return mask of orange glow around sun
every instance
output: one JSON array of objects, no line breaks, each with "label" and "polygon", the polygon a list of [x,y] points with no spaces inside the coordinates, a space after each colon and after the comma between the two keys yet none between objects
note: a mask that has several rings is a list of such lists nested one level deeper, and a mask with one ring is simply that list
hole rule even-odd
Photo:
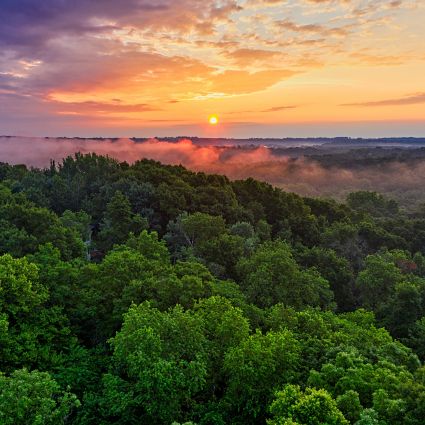
[{"label": "orange glow around sun", "polygon": [[[350,136],[377,137],[404,135],[425,136],[425,24],[425,0],[350,1],[346,0],[256,0],[187,0],[161,1],[155,0],[108,2],[118,6],[102,8],[101,1],[80,2],[91,5],[74,12],[71,1],[61,1],[64,12],[47,22],[44,15],[18,9],[20,2],[0,0],[0,15],[3,3],[8,4],[7,15],[19,16],[20,26],[9,25],[7,38],[0,33],[0,134],[65,135],[153,137],[157,135],[176,135],[247,138],[254,137]],[[38,11],[45,2],[28,0]],[[42,39],[44,49],[30,49]],[[3,108],[3,97],[7,98],[8,108]],[[3,60],[2,51],[13,59]],[[25,105],[25,114],[16,114]],[[167,4],[158,11],[158,4]],[[43,122],[49,123],[45,130]]]},{"label": "orange glow around sun", "polygon": [[209,124],[212,125],[217,125],[218,123],[218,117],[215,115],[213,115],[209,117]]}]

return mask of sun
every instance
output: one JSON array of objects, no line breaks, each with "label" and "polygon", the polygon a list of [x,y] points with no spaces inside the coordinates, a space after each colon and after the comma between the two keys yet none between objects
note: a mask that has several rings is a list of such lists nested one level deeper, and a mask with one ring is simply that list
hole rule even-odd
[{"label": "sun", "polygon": [[218,117],[215,115],[211,115],[209,118],[209,124],[212,125],[217,125],[218,123]]}]

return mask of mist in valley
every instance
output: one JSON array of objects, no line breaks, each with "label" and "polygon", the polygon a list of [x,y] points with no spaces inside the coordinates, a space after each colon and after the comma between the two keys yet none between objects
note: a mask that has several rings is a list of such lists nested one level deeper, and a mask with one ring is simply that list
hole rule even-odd
[{"label": "mist in valley", "polygon": [[[425,158],[408,154],[419,150],[423,155],[423,149],[403,149],[390,143],[387,149],[368,144],[367,149],[351,143],[345,147],[335,143],[320,144],[308,143],[299,143],[298,149],[293,142],[288,146],[283,143],[279,148],[275,141],[269,145],[247,140],[244,145],[230,141],[214,141],[192,140],[188,138],[173,140],[148,139],[142,141],[125,138],[113,139],[47,138],[25,137],[0,137],[0,161],[10,163],[42,168],[49,166],[51,159],[58,163],[64,158],[77,152],[105,155],[130,163],[146,158],[173,165],[182,165],[191,170],[225,175],[232,179],[245,179],[249,177],[264,181],[288,191],[292,191],[305,196],[315,196],[332,197],[341,200],[350,192],[361,190],[378,191],[396,199],[408,209],[413,209],[425,199]],[[408,158],[400,159],[400,152],[407,152]],[[355,160],[355,153],[360,157]]]}]

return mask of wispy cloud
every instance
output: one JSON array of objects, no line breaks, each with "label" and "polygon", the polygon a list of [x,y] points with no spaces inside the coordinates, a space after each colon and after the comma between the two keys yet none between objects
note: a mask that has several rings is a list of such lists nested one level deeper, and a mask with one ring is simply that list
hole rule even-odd
[{"label": "wispy cloud", "polygon": [[340,106],[357,106],[368,107],[391,106],[398,106],[413,105],[418,104],[425,103],[425,92],[419,93],[404,97],[391,99],[387,99],[375,101],[369,101],[354,103],[349,103],[343,104]]},{"label": "wispy cloud", "polygon": [[260,112],[266,113],[271,112],[276,112],[284,110],[293,109],[294,109],[298,107],[295,105],[287,105],[283,106],[277,106],[262,110]]},{"label": "wispy cloud", "polygon": [[300,33],[308,33],[319,34],[323,36],[330,36],[332,35],[343,36],[347,35],[349,26],[343,27],[328,27],[323,25],[317,24],[298,24],[292,21],[288,20],[284,20],[276,22],[276,26],[284,30]]},{"label": "wispy cloud", "polygon": [[270,113],[282,111],[286,110],[290,110],[298,108],[298,105],[284,105],[280,106],[276,106],[264,109],[255,109],[239,111],[233,111],[226,113],[230,115],[236,114],[240,114],[251,113],[249,114],[256,113]]},{"label": "wispy cloud", "polygon": [[239,65],[245,65],[254,64],[260,62],[265,64],[269,66],[273,66],[276,59],[283,59],[285,54],[280,51],[272,50],[255,49],[247,48],[244,48],[231,51],[225,51],[224,55],[230,59],[235,63]]}]

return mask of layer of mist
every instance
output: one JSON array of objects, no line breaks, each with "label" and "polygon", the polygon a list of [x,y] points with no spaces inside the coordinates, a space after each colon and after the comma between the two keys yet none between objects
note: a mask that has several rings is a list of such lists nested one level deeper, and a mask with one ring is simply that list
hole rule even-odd
[{"label": "layer of mist", "polygon": [[284,146],[277,148],[275,141],[271,147],[266,144],[252,143],[248,140],[244,146],[234,145],[228,141],[220,146],[207,145],[205,141],[193,141],[189,139],[171,140],[148,139],[142,141],[125,138],[117,139],[83,139],[55,138],[11,137],[0,137],[0,161],[37,167],[47,167],[52,159],[57,161],[76,152],[86,153],[93,152],[131,163],[142,158],[157,160],[167,164],[180,164],[192,170],[226,175],[232,179],[243,179],[249,177],[268,182],[284,189],[311,196],[330,196],[342,199],[347,193],[357,190],[370,190],[382,192],[400,200],[406,207],[425,201],[425,160],[424,149],[416,149],[421,155],[412,154],[406,159],[400,160],[400,149],[392,144],[384,151],[376,146],[358,161],[354,154],[352,142],[344,149],[339,142],[333,151],[329,145],[300,144],[300,148],[294,150],[294,144],[289,148]]}]

